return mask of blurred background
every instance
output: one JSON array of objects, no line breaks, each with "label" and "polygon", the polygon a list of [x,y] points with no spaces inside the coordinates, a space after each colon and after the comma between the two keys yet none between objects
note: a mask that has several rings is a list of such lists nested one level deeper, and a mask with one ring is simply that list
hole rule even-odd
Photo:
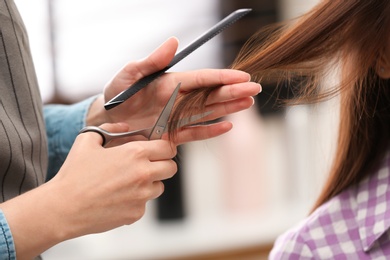
[{"label": "blurred background", "polygon": [[[286,108],[275,105],[274,86],[263,85],[264,91],[256,98],[257,104],[252,109],[232,115],[229,119],[235,124],[233,130],[227,134],[210,140],[191,143],[180,147],[178,159],[179,172],[173,179],[166,182],[166,192],[162,197],[149,203],[144,218],[131,226],[126,226],[101,234],[91,235],[64,242],[45,252],[44,259],[201,259],[266,259],[275,238],[307,215],[320,190],[330,164],[334,147],[334,136],[337,130],[337,101],[333,100],[316,106],[301,106]],[[263,26],[279,21],[297,17],[315,5],[319,0],[120,0],[113,1],[92,0],[15,0],[23,17],[30,37],[31,47],[44,103],[72,103],[101,92],[105,84],[126,62],[143,58],[170,36],[176,36],[180,41],[180,48],[184,47],[228,14],[239,8],[253,8],[251,13],[197,50],[170,70],[175,71],[191,70],[203,68],[221,68],[229,66],[245,40]],[[288,88],[281,88],[281,95],[290,95]]]}]

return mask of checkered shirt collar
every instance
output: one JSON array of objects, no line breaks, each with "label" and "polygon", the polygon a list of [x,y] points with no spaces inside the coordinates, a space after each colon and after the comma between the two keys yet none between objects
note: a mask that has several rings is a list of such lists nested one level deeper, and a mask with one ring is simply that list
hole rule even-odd
[{"label": "checkered shirt collar", "polygon": [[371,175],[359,184],[357,188],[357,214],[356,219],[359,226],[359,233],[364,251],[367,252],[372,249],[376,245],[389,241],[390,237],[386,236],[383,236],[390,228],[390,151],[388,151],[381,166],[376,174]]}]

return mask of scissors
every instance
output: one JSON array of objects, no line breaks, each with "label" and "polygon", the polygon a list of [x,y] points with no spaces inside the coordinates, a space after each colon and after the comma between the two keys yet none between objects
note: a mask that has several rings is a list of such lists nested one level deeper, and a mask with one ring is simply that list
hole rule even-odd
[{"label": "scissors", "polygon": [[[166,104],[154,126],[151,127],[133,131],[118,133],[112,133],[105,130],[99,127],[93,126],[87,126],[80,130],[79,134],[87,132],[94,132],[99,134],[102,136],[103,140],[102,146],[104,146],[110,142],[115,139],[124,137],[140,135],[145,137],[149,140],[154,140],[161,139],[162,135],[169,130],[167,126],[169,121],[170,115],[180,88],[181,84],[180,82],[176,87],[171,96]],[[188,125],[201,119],[202,118],[207,116],[214,111],[209,111],[201,114],[194,115],[190,117],[179,120],[177,127],[178,128]]]}]

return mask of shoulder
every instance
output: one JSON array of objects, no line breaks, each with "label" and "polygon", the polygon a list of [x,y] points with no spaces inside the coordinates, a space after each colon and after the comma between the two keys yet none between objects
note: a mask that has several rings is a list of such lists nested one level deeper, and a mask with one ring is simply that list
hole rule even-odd
[{"label": "shoulder", "polygon": [[297,225],[280,236],[276,241],[270,255],[270,259],[333,259],[335,246],[332,241],[337,241],[336,237],[340,236],[346,232],[353,226],[358,227],[355,220],[356,204],[354,198],[353,191],[347,191],[335,197],[317,209],[311,214]]},{"label": "shoulder", "polygon": [[300,223],[296,226],[292,228],[280,236],[279,236],[274,245],[269,257],[270,260],[283,259],[311,259],[313,256],[312,251],[307,243],[306,239],[306,235],[308,231],[308,223],[309,219],[307,218]]}]

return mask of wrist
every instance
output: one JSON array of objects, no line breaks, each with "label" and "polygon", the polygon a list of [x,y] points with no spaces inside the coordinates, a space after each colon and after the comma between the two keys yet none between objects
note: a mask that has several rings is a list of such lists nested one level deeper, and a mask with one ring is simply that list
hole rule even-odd
[{"label": "wrist", "polygon": [[99,95],[91,104],[86,116],[86,125],[94,126],[98,126],[102,124],[107,122],[107,116],[106,111],[104,108],[104,97],[103,95]]},{"label": "wrist", "polygon": [[[64,216],[66,216],[63,211],[67,209],[56,197],[56,189],[47,183],[33,190],[1,204],[1,208],[8,222],[12,235],[15,247],[17,259],[32,259],[45,251],[55,245],[70,238],[69,227],[65,226]],[[47,194],[51,194],[49,197]]]}]

